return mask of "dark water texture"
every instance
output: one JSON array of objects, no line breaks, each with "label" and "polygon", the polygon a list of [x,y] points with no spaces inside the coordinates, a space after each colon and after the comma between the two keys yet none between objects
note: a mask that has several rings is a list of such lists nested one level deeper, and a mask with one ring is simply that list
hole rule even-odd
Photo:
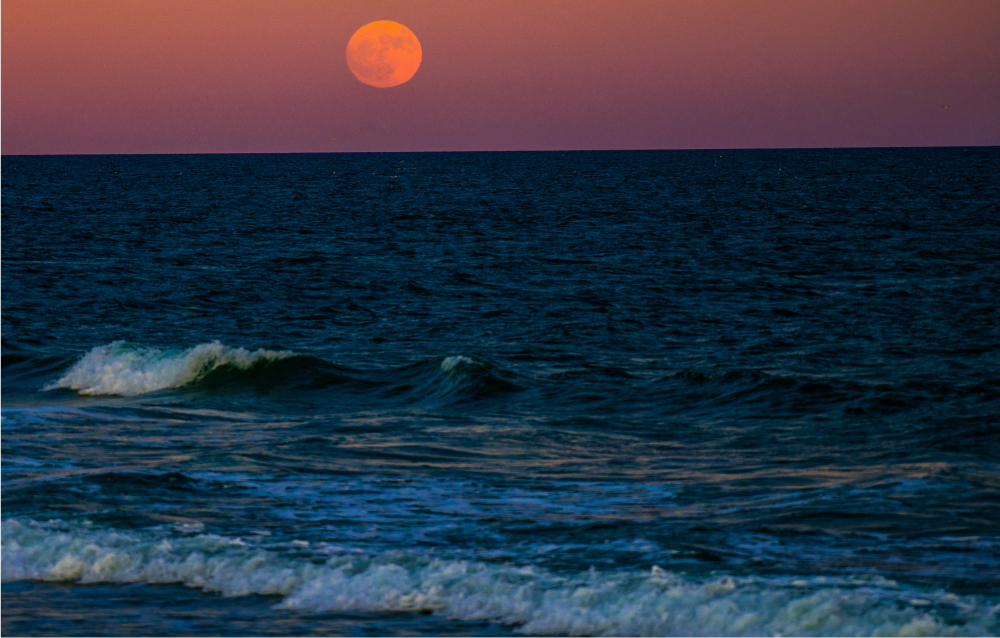
[{"label": "dark water texture", "polygon": [[[668,634],[1000,633],[1000,148],[751,151],[3,157],[2,178],[4,634],[114,633],[105,618],[122,618],[121,634],[403,633]],[[195,555],[239,566],[232,574],[183,571],[151,577],[155,557],[181,564]]]}]

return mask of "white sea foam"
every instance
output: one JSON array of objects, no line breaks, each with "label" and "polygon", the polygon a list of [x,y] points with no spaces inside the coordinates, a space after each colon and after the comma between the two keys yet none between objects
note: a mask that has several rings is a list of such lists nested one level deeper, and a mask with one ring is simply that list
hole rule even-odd
[{"label": "white sea foam", "polygon": [[56,382],[46,386],[44,390],[63,388],[75,390],[84,395],[109,395],[132,396],[185,385],[196,381],[217,367],[228,365],[246,370],[263,361],[276,360],[293,356],[291,351],[250,350],[228,347],[217,341],[198,345],[185,350],[162,350],[121,341],[116,342],[93,348]]},{"label": "white sea foam", "polygon": [[1000,605],[977,596],[959,596],[941,591],[916,591],[883,579],[718,577],[697,580],[687,579],[655,566],[641,570],[560,575],[536,567],[436,558],[432,555],[398,552],[374,555],[326,550],[313,562],[256,547],[239,539],[210,535],[161,537],[149,532],[118,532],[56,522],[42,523],[9,519],[2,524],[2,580],[32,579],[89,583],[108,582],[180,583],[229,596],[257,593],[284,596],[279,607],[316,611],[430,611],[454,619],[495,621],[509,624],[528,634],[607,635],[995,635],[1000,627]]},{"label": "white sea foam", "polygon": [[471,358],[461,355],[457,355],[453,356],[448,356],[443,359],[440,364],[441,370],[446,373],[450,373],[457,367],[462,364],[467,365],[472,365],[475,363]]}]

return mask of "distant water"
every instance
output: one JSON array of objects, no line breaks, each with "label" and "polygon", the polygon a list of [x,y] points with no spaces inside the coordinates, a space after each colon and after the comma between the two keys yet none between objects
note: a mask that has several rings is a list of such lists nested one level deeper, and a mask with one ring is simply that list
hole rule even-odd
[{"label": "distant water", "polygon": [[996,635],[1000,632],[1000,148],[759,151],[18,157],[2,158],[2,558],[4,634],[163,634]]}]

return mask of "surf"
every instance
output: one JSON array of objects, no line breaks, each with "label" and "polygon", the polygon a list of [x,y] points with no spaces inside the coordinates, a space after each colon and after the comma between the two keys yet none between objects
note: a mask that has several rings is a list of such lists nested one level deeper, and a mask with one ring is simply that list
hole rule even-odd
[{"label": "surf", "polygon": [[226,367],[246,371],[262,364],[295,356],[294,352],[259,349],[252,352],[244,348],[225,346],[218,340],[181,350],[168,350],[122,341],[117,341],[93,348],[56,381],[45,386],[42,390],[71,389],[82,395],[113,395],[130,397],[193,384],[219,368]]},{"label": "surf", "polygon": [[1000,627],[1000,607],[981,597],[907,587],[882,577],[780,577],[713,575],[695,580],[653,565],[635,569],[560,573],[532,565],[454,559],[426,550],[367,552],[330,544],[299,541],[268,547],[241,538],[202,533],[202,526],[188,524],[157,532],[99,529],[87,523],[9,519],[2,523],[3,581],[27,579],[73,583],[178,583],[222,596],[269,595],[280,597],[277,608],[316,611],[420,611],[458,620],[488,620],[514,626],[518,632],[537,635],[976,635],[995,634]]},{"label": "surf", "polygon": [[407,406],[440,407],[501,398],[522,390],[525,380],[512,371],[480,358],[464,355],[450,355],[430,357],[403,366],[384,368],[353,368],[326,361],[320,358],[287,350],[250,349],[229,346],[216,340],[187,348],[166,349],[124,341],[117,341],[93,348],[77,360],[55,380],[42,386],[41,391],[69,390],[82,397],[118,396],[137,397],[170,391],[254,391],[286,398],[316,395],[331,401],[335,395],[341,400],[372,402],[382,406]]}]

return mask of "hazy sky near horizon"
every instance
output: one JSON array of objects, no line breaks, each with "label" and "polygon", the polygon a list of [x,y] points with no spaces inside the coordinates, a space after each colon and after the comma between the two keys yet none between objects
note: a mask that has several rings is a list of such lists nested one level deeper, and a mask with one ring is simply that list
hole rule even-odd
[{"label": "hazy sky near horizon", "polygon": [[[2,148],[3,154],[400,151],[1000,145],[1000,1],[994,0],[635,0],[371,1],[301,0],[4,0],[2,4]],[[414,78],[402,85],[384,90],[359,83],[346,66],[345,47],[354,30],[374,20],[393,20],[408,26],[420,40],[424,59]]]}]

